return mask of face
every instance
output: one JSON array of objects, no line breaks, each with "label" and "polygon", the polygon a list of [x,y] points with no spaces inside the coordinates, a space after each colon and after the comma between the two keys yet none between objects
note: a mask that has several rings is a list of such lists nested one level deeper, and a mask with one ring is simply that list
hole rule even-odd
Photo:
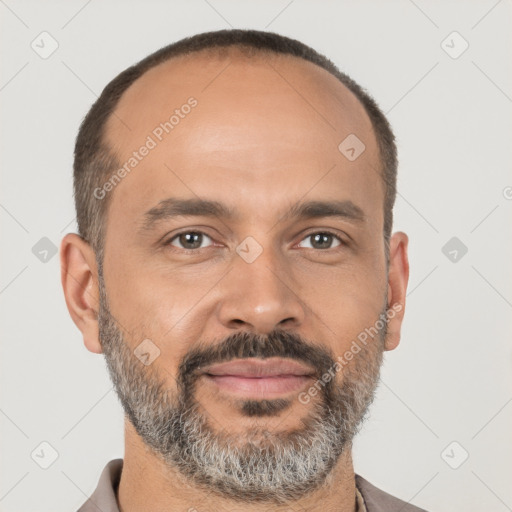
[{"label": "face", "polygon": [[[196,55],[193,59],[175,59],[148,72],[126,91],[107,127],[106,139],[126,171],[120,181],[105,189],[110,196],[104,255],[99,277],[100,290],[99,335],[110,372],[127,416],[144,442],[163,460],[196,481],[233,498],[274,500],[295,497],[322,484],[355,433],[376,386],[388,325],[383,319],[395,290],[388,277],[383,236],[383,188],[376,140],[367,114],[353,95],[331,75],[311,64],[289,57],[258,58],[248,61],[234,54],[224,59]],[[357,159],[349,158],[338,147],[352,133],[366,146]],[[361,342],[362,334],[378,324],[377,333]]]}]

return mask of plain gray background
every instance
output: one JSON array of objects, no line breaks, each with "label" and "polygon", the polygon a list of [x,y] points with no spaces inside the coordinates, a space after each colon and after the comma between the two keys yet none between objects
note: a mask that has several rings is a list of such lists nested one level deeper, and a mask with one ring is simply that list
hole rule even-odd
[{"label": "plain gray background", "polygon": [[[2,56],[0,104],[2,108],[0,221],[2,228],[2,260],[0,268],[1,376],[0,428],[1,442],[0,511],[75,511],[95,488],[102,468],[110,459],[123,456],[123,415],[100,355],[88,353],[67,311],[61,289],[58,253],[54,254],[64,233],[76,230],[72,197],[72,152],[79,123],[104,86],[119,72],[160,47],[198,32],[234,27],[271,30],[300,40],[320,51],[370,91],[390,119],[398,139],[400,166],[394,229],[409,234],[411,273],[402,342],[397,350],[387,353],[378,395],[354,451],[356,471],[384,490],[432,511],[503,512],[512,509],[512,382],[511,373],[512,247],[510,221],[512,206],[511,143],[512,137],[511,2],[491,0],[453,2],[416,0],[353,2],[193,0],[188,2],[54,1],[49,2],[0,0]],[[59,455],[46,470],[39,466],[51,463],[53,450]],[[42,58],[57,43],[58,49]]]}]

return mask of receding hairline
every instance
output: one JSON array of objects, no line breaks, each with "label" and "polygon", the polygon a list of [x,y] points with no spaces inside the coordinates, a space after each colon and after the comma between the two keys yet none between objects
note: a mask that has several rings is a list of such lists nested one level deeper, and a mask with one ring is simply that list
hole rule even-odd
[{"label": "receding hairline", "polygon": [[[253,67],[263,63],[268,69],[270,64],[279,75],[279,70],[274,67],[275,62],[283,62],[292,63],[299,67],[309,70],[309,75],[316,81],[323,80],[323,86],[329,94],[338,100],[342,100],[343,96],[351,98],[352,103],[357,105],[358,116],[364,118],[372,133],[377,147],[379,143],[375,127],[366,107],[359,97],[342,80],[327,69],[316,63],[301,56],[279,52],[266,48],[256,48],[244,43],[234,43],[226,46],[214,46],[172,55],[168,58],[147,69],[128,86],[121,94],[113,110],[106,120],[102,139],[106,144],[109,125],[116,113],[125,106],[125,102],[136,92],[137,95],[153,76],[167,70],[168,74],[173,74],[172,67],[178,67],[183,64],[189,64],[201,66],[197,69],[204,69],[201,65],[205,60],[207,64],[229,60],[228,64],[219,70],[219,75],[211,77],[215,79],[231,64]],[[293,91],[292,87],[299,88],[294,94],[300,94],[300,83],[296,84],[289,83],[290,91]],[[283,83],[287,83],[286,76],[281,75]],[[380,157],[380,167],[384,165]]]}]

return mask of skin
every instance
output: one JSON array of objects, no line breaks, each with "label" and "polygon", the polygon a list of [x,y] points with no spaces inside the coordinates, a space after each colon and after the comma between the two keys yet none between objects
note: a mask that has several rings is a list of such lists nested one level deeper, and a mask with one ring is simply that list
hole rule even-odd
[{"label": "skin", "polygon": [[[111,311],[133,349],[146,338],[156,341],[162,353],[153,363],[166,376],[170,393],[176,393],[175,378],[180,361],[199,341],[215,343],[239,329],[267,333],[277,327],[292,330],[332,351],[335,357],[344,353],[358,334],[376,321],[387,293],[388,307],[399,303],[403,308],[389,321],[385,349],[392,350],[399,344],[409,270],[406,233],[396,232],[391,236],[389,271],[387,275],[383,234],[383,208],[384,190],[376,141],[369,118],[354,95],[325,70],[294,57],[273,56],[248,59],[235,51],[218,58],[203,54],[174,59],[147,72],[126,91],[108,123],[106,138],[122,163],[143,144],[149,134],[193,95],[199,105],[111,191],[106,229],[104,275]],[[185,482],[176,471],[163,465],[148,449],[126,419],[124,466],[117,496],[122,512],[145,510],[241,510],[241,506]],[[76,234],[66,234],[61,245],[62,281],[69,313],[82,334],[87,350],[102,353],[98,332],[98,273],[93,248]],[[197,399],[217,429],[242,435],[250,426],[261,425],[274,432],[299,428],[310,407],[297,401],[280,416],[259,418],[245,418],[227,395],[204,382],[198,382]],[[180,217],[160,222],[151,232],[140,231],[144,212],[168,197],[214,199],[234,209],[240,216],[232,220],[207,217]],[[349,449],[341,457],[326,486],[296,502],[296,509],[354,511],[355,482]],[[299,200],[350,200],[365,212],[364,222],[327,217],[313,220],[280,219]],[[183,249],[174,238],[174,246],[163,245],[177,233],[187,230],[206,233],[202,249]],[[338,149],[339,143],[352,133],[364,142],[366,150],[352,163]],[[260,256],[250,265],[237,254],[236,247],[250,235],[264,248]],[[334,237],[331,249],[315,249],[309,236],[327,230],[336,234],[348,245],[340,245]],[[275,510],[263,505],[247,504],[243,510]],[[343,370],[335,378],[343,380]]]}]

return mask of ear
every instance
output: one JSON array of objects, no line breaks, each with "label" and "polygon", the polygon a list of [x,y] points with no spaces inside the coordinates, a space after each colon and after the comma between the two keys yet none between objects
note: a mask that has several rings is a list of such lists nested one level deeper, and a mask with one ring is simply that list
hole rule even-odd
[{"label": "ear", "polygon": [[61,278],[66,304],[72,319],[82,333],[85,346],[90,351],[94,353],[103,353],[99,339],[98,317],[99,303],[99,292],[97,268],[95,254],[91,246],[77,234],[69,233],[62,240],[60,250]]},{"label": "ear", "polygon": [[400,341],[400,332],[405,310],[406,293],[409,276],[409,265],[407,252],[408,244],[408,236],[402,232],[397,232],[392,235],[390,242],[388,285],[388,327],[387,336],[385,344],[385,350],[392,350],[396,348]]}]

